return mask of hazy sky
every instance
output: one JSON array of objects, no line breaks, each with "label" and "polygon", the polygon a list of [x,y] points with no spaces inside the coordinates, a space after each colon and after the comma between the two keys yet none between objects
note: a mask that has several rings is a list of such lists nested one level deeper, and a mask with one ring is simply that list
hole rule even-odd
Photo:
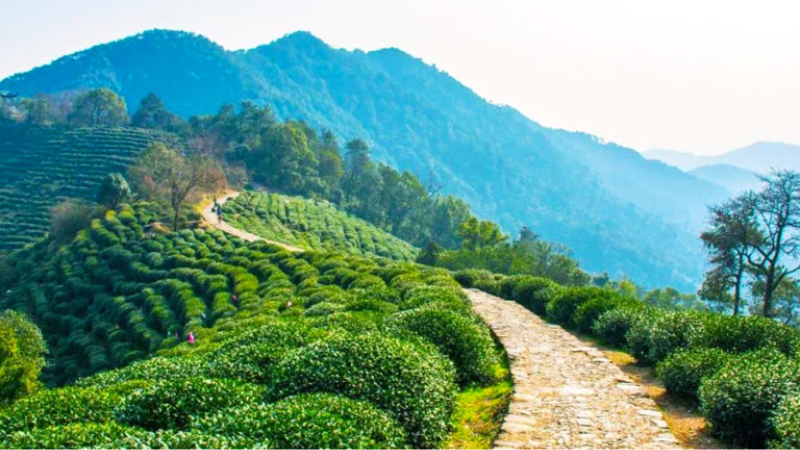
[{"label": "hazy sky", "polygon": [[49,62],[56,57],[151,28],[179,29],[201,33],[228,49],[250,48],[297,30],[308,30],[335,47],[369,49],[395,46],[440,67],[490,101],[512,105],[543,125],[585,131],[636,149],[666,148],[712,154],[736,148],[762,139],[800,144],[800,1],[703,1],[585,0],[517,1],[357,0],[339,1],[307,0],[253,1],[161,0],[0,0],[0,78]]}]

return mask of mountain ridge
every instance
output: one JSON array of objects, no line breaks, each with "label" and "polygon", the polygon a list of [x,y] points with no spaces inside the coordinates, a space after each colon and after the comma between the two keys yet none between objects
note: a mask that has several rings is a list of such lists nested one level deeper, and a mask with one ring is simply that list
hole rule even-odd
[{"label": "mountain ridge", "polygon": [[[545,128],[511,107],[491,104],[444,72],[396,48],[368,52],[335,49],[307,32],[292,33],[271,43],[247,50],[227,51],[205,38],[191,33],[153,30],[60,58],[52,64],[0,81],[0,88],[26,95],[105,86],[120,92],[132,111],[149,91],[156,92],[170,109],[183,116],[211,113],[222,104],[249,101],[270,106],[279,118],[303,119],[315,127],[331,129],[343,139],[362,137],[370,142],[376,159],[420,175],[435,174],[448,192],[464,197],[479,215],[496,221],[511,233],[528,224],[545,238],[570,245],[588,270],[631,276],[647,285],[672,284],[687,290],[697,285],[703,270],[701,250],[695,234],[706,203],[724,198],[727,193],[715,185],[649,162],[633,150],[606,143],[591,135]],[[685,205],[663,188],[670,179],[679,192],[697,192]],[[614,164],[624,161],[631,170],[621,171]],[[658,195],[641,197],[644,186]]]}]

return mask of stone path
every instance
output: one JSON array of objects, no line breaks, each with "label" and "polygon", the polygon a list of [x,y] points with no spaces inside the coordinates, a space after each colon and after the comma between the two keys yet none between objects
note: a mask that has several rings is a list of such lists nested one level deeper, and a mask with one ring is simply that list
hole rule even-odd
[{"label": "stone path", "polygon": [[[214,204],[213,202],[202,210],[203,219],[212,226],[224,232],[250,242],[260,240],[279,246],[290,252],[303,252],[303,249],[287,244],[262,238],[256,235],[234,227],[225,222],[223,217],[223,222],[219,223],[216,213],[212,211]],[[220,204],[225,204],[229,199],[233,199],[239,196],[240,192],[230,191],[216,200]]]},{"label": "stone path", "polygon": [[467,289],[473,308],[495,332],[508,353],[514,388],[509,410],[495,444],[495,448],[640,448],[655,449],[679,447],[677,439],[672,435],[654,401],[648,397],[645,389],[635,383],[599,350],[586,344],[560,327],[547,323],[517,303],[500,299],[477,290]]}]

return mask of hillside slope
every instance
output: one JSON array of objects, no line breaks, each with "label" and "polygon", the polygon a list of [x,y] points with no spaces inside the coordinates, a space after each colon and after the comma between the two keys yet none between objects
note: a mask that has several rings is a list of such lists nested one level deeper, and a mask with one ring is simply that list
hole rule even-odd
[{"label": "hillside slope", "polygon": [[49,208],[65,198],[77,198],[94,201],[100,183],[106,175],[112,172],[124,172],[136,156],[155,140],[175,140],[173,136],[157,132],[132,128],[89,128],[69,129],[57,127],[37,127],[0,124],[0,181],[0,240],[0,251],[8,251],[16,249],[46,233],[49,226]]},{"label": "hillside slope", "polygon": [[345,212],[328,202],[274,194],[247,192],[225,203],[223,209],[225,222],[263,238],[312,250],[341,251],[358,255],[375,255],[397,260],[413,260],[417,249],[404,241],[368,223]]},{"label": "hillside slope", "polygon": [[714,156],[696,155],[691,153],[668,150],[649,150],[643,153],[647,158],[659,160],[687,171],[693,170],[702,166],[724,164],[760,174],[768,174],[771,169],[800,170],[800,146],[777,142],[757,142],[747,146]]},{"label": "hillside slope", "polygon": [[[696,238],[696,218],[707,202],[717,201],[722,193],[718,188],[645,159],[583,135],[541,127],[512,108],[490,104],[450,76],[395,48],[365,53],[334,49],[307,33],[296,33],[248,51],[228,52],[204,38],[182,32],[152,31],[62,58],[52,64],[2,81],[0,88],[25,95],[107,85],[123,95],[132,109],[147,92],[155,91],[171,110],[185,116],[214,111],[224,102],[247,100],[270,105],[281,118],[302,118],[317,127],[328,127],[344,138],[365,137],[371,142],[376,158],[424,177],[432,173],[450,192],[466,199],[478,215],[496,221],[511,233],[528,224],[546,239],[567,243],[589,271],[608,271],[617,276],[626,274],[647,285],[672,284],[683,289],[693,289],[703,273],[699,243]],[[694,191],[693,201],[681,202],[680,194]],[[619,166],[631,167],[625,178],[619,178]]]},{"label": "hillside slope", "polygon": [[731,193],[736,194],[750,190],[757,190],[763,186],[757,174],[751,171],[727,164],[713,164],[699,167],[688,172],[693,176],[715,183],[728,189]]}]

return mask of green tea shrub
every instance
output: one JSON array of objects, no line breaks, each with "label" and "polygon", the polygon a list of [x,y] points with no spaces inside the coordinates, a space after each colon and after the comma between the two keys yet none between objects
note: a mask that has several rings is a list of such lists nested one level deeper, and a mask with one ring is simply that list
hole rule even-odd
[{"label": "green tea shrub", "polygon": [[611,295],[608,290],[598,287],[592,286],[590,287],[566,287],[558,289],[551,301],[547,304],[546,313],[548,319],[564,326],[574,326],[572,319],[578,307],[592,299],[600,297],[605,299]]},{"label": "green tea shrub", "polygon": [[630,307],[627,307],[609,310],[599,316],[592,326],[592,331],[594,335],[598,337],[607,344],[616,347],[624,347],[628,345],[627,338],[628,333],[635,321],[642,319],[644,315],[651,313],[645,308]]},{"label": "green tea shrub", "polygon": [[544,278],[529,276],[514,277],[516,281],[510,298],[519,303],[534,313],[541,316],[546,315],[546,308],[548,303],[555,295],[559,288],[559,286],[551,280]]},{"label": "green tea shrub", "polygon": [[303,313],[303,315],[309,317],[314,317],[327,315],[346,310],[346,306],[345,304],[329,302],[325,301],[326,302],[319,303],[307,309]]},{"label": "green tea shrub", "polygon": [[66,423],[62,425],[43,428],[38,428],[10,433],[0,436],[0,448],[31,448],[52,449],[75,448],[144,448],[151,439],[151,434],[144,430],[120,425],[114,422],[105,422],[101,423]]},{"label": "green tea shrub", "polygon": [[192,417],[232,406],[242,406],[260,401],[264,395],[264,387],[227,379],[214,379],[198,377],[170,380],[154,380],[145,388],[131,393],[114,413],[118,422],[151,430],[168,429],[183,429],[189,425]]},{"label": "green tea shrub", "polygon": [[463,286],[463,287],[468,288],[474,287],[476,281],[480,279],[493,279],[494,275],[490,272],[485,270],[473,269],[465,269],[453,273],[453,278]]},{"label": "green tea shrub", "polygon": [[673,311],[659,314],[648,314],[634,322],[626,337],[630,351],[640,362],[648,364],[656,363],[675,351],[687,347],[689,343],[689,336],[702,326],[709,315],[695,312]]},{"label": "green tea shrub", "polygon": [[445,308],[461,312],[468,312],[472,310],[469,302],[461,290],[449,287],[429,286],[420,286],[409,291],[407,298],[399,303],[399,310],[407,310],[435,304],[441,305]]},{"label": "green tea shrub", "polygon": [[328,315],[315,317],[311,318],[311,324],[316,327],[327,330],[341,330],[355,334],[362,334],[366,333],[377,332],[384,320],[385,314],[372,311],[360,311],[356,312],[340,312]]},{"label": "green tea shrub", "polygon": [[774,437],[769,443],[770,448],[783,449],[800,448],[800,393],[794,393],[783,398],[771,419],[771,426],[774,430]]},{"label": "green tea shrub", "polygon": [[306,308],[309,308],[319,303],[324,302],[338,303],[345,304],[349,298],[349,296],[341,287],[334,285],[328,285],[322,287],[316,292],[311,295],[306,299],[305,304]]},{"label": "green tea shrub", "polygon": [[764,348],[774,348],[791,357],[796,354],[800,345],[800,336],[797,330],[769,318],[758,316],[730,316],[715,314],[709,316],[705,322],[704,326],[695,330],[690,337],[690,345],[696,347],[712,347],[719,348],[732,353],[743,352]]},{"label": "green tea shrub", "polygon": [[669,392],[695,398],[702,381],[718,372],[732,356],[719,348],[696,348],[692,349],[676,351],[657,364],[656,371],[657,375]]},{"label": "green tea shrub", "polygon": [[114,409],[121,400],[122,396],[126,394],[147,386],[147,383],[127,383],[117,386],[113,389],[104,389],[69,387],[59,389],[45,390],[17,401],[0,412],[0,434],[7,433],[14,431],[68,424],[74,422],[105,422],[112,419]]},{"label": "green tea shrub", "polygon": [[150,359],[136,362],[123,368],[99,373],[89,377],[76,380],[76,386],[102,388],[109,387],[121,382],[132,380],[164,380],[189,377],[206,376],[208,372],[203,360],[190,357],[177,357],[173,358],[155,357]]},{"label": "green tea shrub", "polygon": [[215,378],[232,378],[251,383],[260,384],[266,384],[271,378],[271,371],[276,364],[289,353],[287,348],[269,343],[256,343],[247,345],[241,342],[242,345],[227,345],[208,356],[208,376]]},{"label": "green tea shrub", "polygon": [[610,291],[606,291],[601,294],[594,297],[585,302],[578,307],[572,317],[571,322],[576,329],[584,333],[591,333],[595,321],[603,314],[608,311],[634,305],[640,302],[636,298],[624,297]]},{"label": "green tea shrub", "polygon": [[380,408],[390,413],[407,431],[412,446],[423,448],[436,447],[446,438],[455,397],[455,371],[450,361],[435,352],[423,352],[419,346],[396,339],[374,334],[365,334],[354,336],[338,336],[311,344],[292,353],[276,368],[270,395],[274,400],[302,393],[325,392],[343,395],[354,399],[370,401]]},{"label": "green tea shrub", "polygon": [[364,292],[364,293],[357,295],[356,298],[348,302],[346,306],[346,311],[373,311],[387,314],[391,314],[398,311],[398,306],[395,304],[379,298],[371,297],[368,292]]},{"label": "green tea shrub", "polygon": [[773,349],[766,349],[740,355],[731,359],[722,369],[702,383],[698,394],[702,413],[711,424],[715,434],[735,445],[762,449],[767,441],[777,437],[773,423],[771,419],[781,401],[800,387],[800,363]]},{"label": "green tea shrub", "polygon": [[402,312],[388,318],[386,324],[388,331],[400,337],[409,332],[424,338],[433,344],[455,364],[459,385],[474,384],[484,385],[495,381],[495,370],[500,360],[490,333],[486,326],[481,326],[463,316],[451,311],[435,309],[415,309]]},{"label": "green tea shrub", "polygon": [[496,295],[496,296],[500,294],[500,283],[498,280],[490,278],[479,278],[474,281],[472,287],[479,290],[492,295]]},{"label": "green tea shrub", "polygon": [[235,443],[254,443],[255,447],[308,449],[325,448],[403,448],[406,444],[405,432],[391,417],[368,402],[353,400],[345,397],[324,393],[291,396],[272,404],[254,404],[230,410],[224,410],[197,420],[193,427],[206,434],[227,436]]}]

